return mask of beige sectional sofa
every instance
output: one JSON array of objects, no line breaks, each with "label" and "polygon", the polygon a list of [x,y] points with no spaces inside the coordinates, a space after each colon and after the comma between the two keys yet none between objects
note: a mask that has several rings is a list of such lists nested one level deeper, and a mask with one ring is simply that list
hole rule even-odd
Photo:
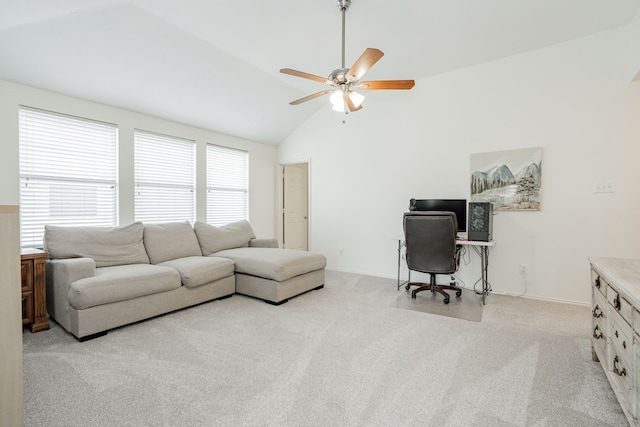
[{"label": "beige sectional sofa", "polygon": [[78,339],[83,340],[106,334],[111,329],[204,302],[228,297],[237,293],[259,298],[276,305],[304,292],[323,287],[326,258],[322,255],[309,252],[278,248],[277,239],[257,239],[248,221],[239,221],[219,228],[197,221],[193,226],[186,221],[161,224],[143,224],[139,222],[119,227],[79,227],[45,226],[44,244],[49,256],[47,263],[47,309],[50,316]]}]

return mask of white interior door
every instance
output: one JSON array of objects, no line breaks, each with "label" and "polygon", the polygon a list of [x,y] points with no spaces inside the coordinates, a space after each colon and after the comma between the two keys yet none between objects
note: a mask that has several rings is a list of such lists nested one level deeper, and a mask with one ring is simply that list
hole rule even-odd
[{"label": "white interior door", "polygon": [[306,163],[286,165],[283,165],[283,247],[291,249],[308,250],[308,164]]}]

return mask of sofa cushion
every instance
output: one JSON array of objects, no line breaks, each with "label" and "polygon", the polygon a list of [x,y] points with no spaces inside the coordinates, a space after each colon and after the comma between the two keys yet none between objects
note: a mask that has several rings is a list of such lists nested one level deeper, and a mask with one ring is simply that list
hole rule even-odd
[{"label": "sofa cushion", "polygon": [[158,264],[170,260],[191,256],[200,256],[202,255],[198,241],[192,226],[188,221],[177,222],[157,224],[144,224],[144,243],[150,260],[152,264]]},{"label": "sofa cushion", "polygon": [[260,277],[277,281],[283,281],[302,274],[325,268],[326,264],[326,258],[322,255],[300,250],[272,248],[236,248],[218,252],[213,256],[229,258],[234,261],[236,272]]},{"label": "sofa cushion", "polygon": [[250,240],[256,238],[249,222],[245,220],[240,220],[220,227],[216,227],[206,223],[198,221],[194,224],[194,229],[203,255],[207,256],[222,250],[244,247],[248,246]]},{"label": "sofa cushion", "polygon": [[190,288],[206,284],[222,278],[230,276],[234,274],[234,264],[232,260],[226,258],[195,256],[191,256],[168,261],[158,264],[159,265],[170,267],[178,271],[183,285]]},{"label": "sofa cushion", "polygon": [[45,225],[44,242],[44,247],[51,259],[78,258],[84,257],[93,259],[98,267],[102,267],[141,263],[148,264],[149,260],[143,242],[143,225],[140,221],[128,225],[116,227],[105,227],[87,226],[75,227],[67,226]]},{"label": "sofa cushion", "polygon": [[146,295],[173,290],[181,286],[180,276],[177,271],[168,267],[145,264],[126,265],[97,268],[95,276],[78,280],[72,283],[68,292],[69,304],[79,310],[91,307],[135,298]]}]

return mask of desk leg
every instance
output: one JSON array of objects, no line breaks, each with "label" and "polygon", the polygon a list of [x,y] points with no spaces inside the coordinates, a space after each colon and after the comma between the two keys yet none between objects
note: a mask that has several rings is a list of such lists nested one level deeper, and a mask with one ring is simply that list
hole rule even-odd
[{"label": "desk leg", "polygon": [[402,240],[398,240],[398,252],[397,279],[397,290],[399,290],[402,285],[404,285],[410,281],[410,270],[409,273],[409,280],[401,283],[400,275],[401,271],[401,257],[402,247],[404,246],[404,242]]},{"label": "desk leg", "polygon": [[479,247],[477,246],[473,246],[474,251],[478,254],[480,258],[481,268],[481,278],[480,278],[482,289],[482,304],[485,305],[486,301],[486,297],[489,293],[488,268],[488,246],[483,246]]},{"label": "desk leg", "polygon": [[484,245],[481,249],[481,264],[482,272],[483,302],[483,306],[485,303],[486,297],[489,291],[488,276],[488,247]]},{"label": "desk leg", "polygon": [[398,264],[397,271],[397,290],[399,290],[400,286],[400,271],[401,259],[401,255],[402,241],[400,240],[398,240],[398,255],[397,260]]}]

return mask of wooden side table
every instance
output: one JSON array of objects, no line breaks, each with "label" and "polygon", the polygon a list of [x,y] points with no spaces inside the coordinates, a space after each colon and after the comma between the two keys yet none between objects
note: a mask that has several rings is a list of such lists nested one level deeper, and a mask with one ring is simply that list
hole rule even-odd
[{"label": "wooden side table", "polygon": [[32,333],[48,330],[50,326],[47,320],[46,301],[46,260],[48,257],[48,253],[37,249],[21,249],[21,279],[22,301],[22,309],[23,325],[30,325],[30,329]]}]

